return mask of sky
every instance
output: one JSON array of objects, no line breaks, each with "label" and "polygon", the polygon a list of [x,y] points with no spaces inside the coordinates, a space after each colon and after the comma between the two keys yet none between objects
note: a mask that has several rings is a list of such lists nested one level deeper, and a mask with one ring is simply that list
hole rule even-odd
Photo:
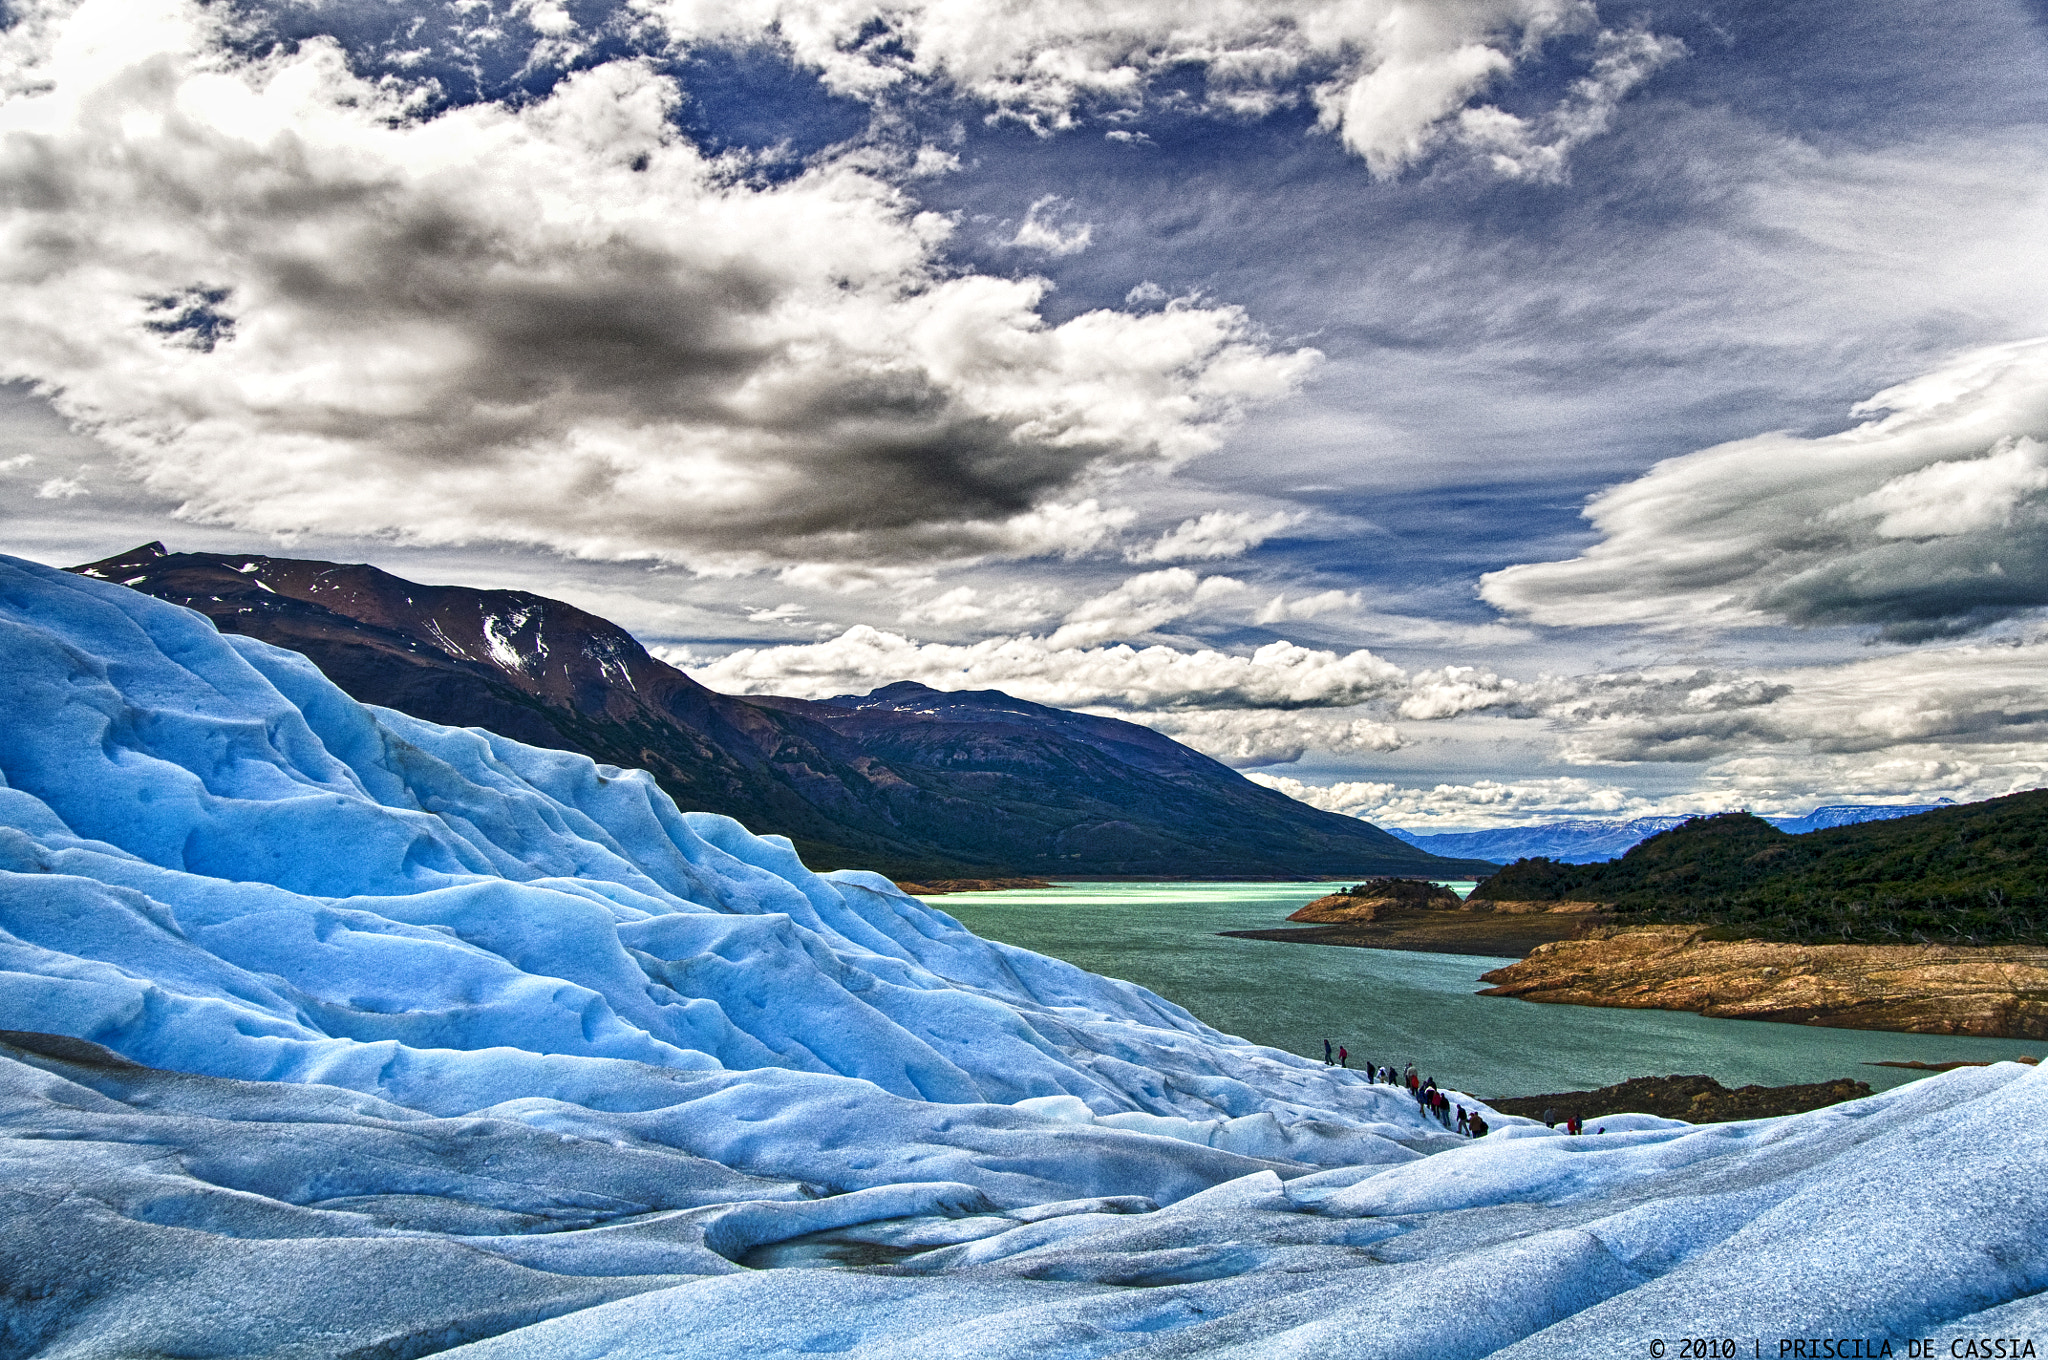
[{"label": "sky", "polygon": [[1596,3],[1592,0],[269,0],[0,0],[0,551],[67,566],[142,544],[367,561],[418,581],[533,590],[597,611],[717,690],[825,697],[903,680],[1008,693],[1143,722],[1312,804],[1423,832],[1560,818],[1991,797],[2048,780],[2048,3]]}]

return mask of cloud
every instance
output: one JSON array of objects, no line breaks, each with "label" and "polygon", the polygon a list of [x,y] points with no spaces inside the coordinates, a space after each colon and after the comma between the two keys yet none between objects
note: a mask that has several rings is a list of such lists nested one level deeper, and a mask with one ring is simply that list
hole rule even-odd
[{"label": "cloud", "polygon": [[1400,716],[1414,720],[1435,720],[1449,718],[1472,710],[1525,705],[1527,687],[1474,667],[1448,666],[1438,670],[1421,672],[1412,678],[1409,692],[1399,703]]},{"label": "cloud", "polygon": [[1662,462],[1645,475],[1595,496],[1586,512],[1602,539],[1578,559],[1509,567],[1482,577],[1481,595],[1496,607],[1540,623],[1582,626],[1628,622],[1652,628],[1780,622],[1802,625],[1877,625],[1880,636],[1908,642],[1965,633],[2048,603],[2048,358],[2048,338],[1975,350],[1920,378],[1889,388],[1853,409],[1870,419],[1840,433],[1812,439],[1773,432]]},{"label": "cloud", "polygon": [[[901,99],[909,91],[942,87],[1043,131],[1072,127],[1094,109],[1135,110],[1147,106],[1155,78],[1200,69],[1205,108],[1230,117],[1258,117],[1309,98],[1333,132],[1378,175],[1394,175],[1448,140],[1461,109],[1558,35],[1596,31],[1598,14],[1591,0],[1267,0],[1249,5],[1226,0],[1143,0],[1108,7],[1071,0],[1029,0],[998,7],[943,0],[893,0],[888,5],[788,0],[641,0],[638,6],[682,44],[774,42],[837,93],[874,100]],[[1573,84],[1556,111],[1524,124],[1512,140],[1499,131],[1478,140],[1486,162],[1519,176],[1604,128],[1613,104],[1679,48],[1645,33],[1601,33],[1589,74]],[[1104,134],[1114,142],[1141,143],[1144,134],[1118,128]]]},{"label": "cloud", "polygon": [[1235,596],[1247,589],[1242,582],[1227,576],[1200,577],[1186,568],[1171,568],[1131,577],[1114,590],[1088,600],[1067,614],[1061,627],[1048,639],[1047,646],[1055,650],[1088,647],[1108,640],[1141,636],[1223,599]]},{"label": "cloud", "polygon": [[1798,751],[1831,756],[1916,754],[1915,759],[1949,760],[1957,748],[1991,746],[2036,748],[2024,760],[2048,753],[2048,703],[2041,694],[2040,677],[2048,660],[2048,642],[1928,648],[1839,665],[1778,668],[1744,676],[1696,672],[1691,677],[1602,677],[1607,686],[1582,681],[1579,694],[1549,704],[1547,715],[1569,726],[1563,741],[1564,758],[1581,763],[1664,761],[1737,761]]},{"label": "cloud", "polygon": [[[1238,769],[1293,762],[1313,750],[1341,756],[1398,750],[1406,741],[1386,717],[1359,706],[1403,691],[1407,677],[1399,668],[1364,650],[1342,655],[1275,641],[1246,656],[1165,646],[1091,646],[1099,619],[1130,623],[1132,616],[1110,611],[1185,609],[1213,582],[1237,584],[1176,569],[1139,578],[1068,615],[1093,614],[1098,618],[1064,625],[1049,638],[1003,636],[965,645],[926,643],[864,625],[812,644],[748,648],[702,663],[684,649],[663,653],[709,687],[726,692],[822,697],[863,692],[898,680],[914,680],[942,690],[993,688],[1051,706],[1111,714],[1144,724]],[[919,617],[939,624],[969,620],[987,613],[974,589],[961,586],[915,608]]]},{"label": "cloud", "polygon": [[1125,551],[1125,558],[1132,562],[1165,562],[1242,556],[1271,537],[1300,522],[1305,516],[1300,512],[1277,512],[1260,517],[1250,512],[1214,510],[1182,523],[1150,544]]},{"label": "cloud", "polygon": [[[1553,766],[1696,766],[1692,793],[1648,798],[1584,779],[1479,781],[1420,804],[1384,796],[1371,816],[1433,817],[1490,799],[1502,817],[1700,811],[1735,805],[1780,812],[1847,798],[1984,797],[2038,785],[2048,773],[2048,709],[2038,678],[2048,670],[2048,638],[1929,648],[1849,662],[1763,668],[1677,666],[1520,680],[1475,667],[1450,666],[1411,674],[1366,650],[1341,653],[1277,641],[1246,655],[1165,645],[1055,645],[1057,637],[1006,636],[965,644],[926,643],[861,625],[810,644],[751,647],[690,666],[697,679],[721,691],[823,697],[911,679],[942,690],[994,688],[1052,706],[1112,713],[1146,724],[1241,769],[1290,762],[1314,751],[1339,759],[1400,749],[1411,740],[1401,723],[1430,723],[1434,740],[1468,744],[1479,761],[1511,740],[1543,745]],[[1199,591],[1199,578],[1186,577],[1126,592],[1119,606],[1139,609],[1153,597],[1181,608]],[[986,599],[956,588],[927,603],[931,615],[982,608]]]},{"label": "cloud", "polygon": [[842,154],[770,183],[742,156],[703,156],[670,123],[681,90],[642,62],[616,61],[580,72],[519,109],[483,104],[423,117],[403,89],[353,77],[335,45],[319,39],[252,61],[226,55],[216,7],[92,0],[0,32],[0,63],[20,74],[0,111],[0,377],[32,380],[190,518],[272,533],[385,534],[416,543],[502,541],[593,557],[654,557],[696,564],[920,561],[984,553],[1027,555],[1093,546],[1128,515],[1097,500],[1106,475],[1208,451],[1248,406],[1288,395],[1317,358],[1313,351],[1275,352],[1240,309],[1189,305],[1148,312],[1092,311],[1054,326],[1037,312],[1047,283],[962,272],[941,262],[951,221],[919,210],[860,154]]},{"label": "cloud", "polygon": [[1686,55],[1683,42],[1638,28],[1620,32],[1603,30],[1598,36],[1591,73],[1572,83],[1564,100],[1536,117],[1522,117],[1489,105],[1462,110],[1456,121],[1454,140],[1483,158],[1498,173],[1509,178],[1556,182],[1566,179],[1568,153],[1578,145],[1607,131],[1623,98],[1662,67]]},{"label": "cloud", "polygon": [[1390,752],[1407,744],[1395,727],[1371,718],[1323,712],[1277,712],[1269,710],[1222,710],[1186,712],[1166,711],[1135,712],[1119,711],[1114,715],[1146,725],[1229,766],[1242,769],[1298,762],[1311,750],[1339,756]]},{"label": "cloud", "polygon": [[911,624],[925,623],[943,626],[965,624],[992,617],[1001,619],[1004,625],[1013,628],[1032,624],[1049,617],[1056,609],[1060,592],[1028,585],[994,589],[963,585],[906,605],[898,617],[900,622]]},{"label": "cloud", "polygon": [[852,595],[887,587],[901,588],[927,578],[917,569],[910,568],[832,563],[798,563],[781,568],[774,576],[779,581],[799,588],[844,595]]},{"label": "cloud", "polygon": [[998,688],[1022,698],[1061,707],[1104,707],[1133,710],[1220,708],[1294,709],[1347,707],[1401,691],[1407,678],[1401,669],[1363,649],[1345,655],[1274,641],[1245,657],[1201,648],[1190,652],[1168,646],[1057,647],[1042,637],[997,637],[970,644],[921,643],[894,632],[858,624],[835,637],[810,644],[741,649],[691,670],[707,686],[731,693],[768,693],[817,698],[866,690],[899,680],[914,680],[942,690]]},{"label": "cloud", "polygon": [[1290,600],[1283,593],[1277,594],[1254,614],[1253,623],[1265,625],[1294,620],[1303,620],[1334,611],[1357,611],[1361,605],[1360,592],[1331,589]]},{"label": "cloud", "polygon": [[1059,195],[1046,195],[1033,202],[1022,222],[1008,244],[1016,248],[1036,250],[1058,257],[1079,253],[1089,245],[1092,237],[1092,224],[1061,224],[1057,220],[1069,206]]},{"label": "cloud", "polygon": [[906,608],[899,616],[900,621],[907,623],[925,622],[939,624],[960,623],[986,617],[989,609],[974,603],[979,592],[973,587],[962,586]]},{"label": "cloud", "polygon": [[46,480],[38,488],[35,494],[37,498],[47,500],[71,499],[91,494],[79,479],[58,477]]},{"label": "cloud", "polygon": [[1685,796],[1674,799],[1651,799],[1619,786],[1570,777],[1479,781],[1464,785],[1441,783],[1429,788],[1416,788],[1383,781],[1344,781],[1318,787],[1288,776],[1251,774],[1254,781],[1321,809],[1419,832],[1447,829],[1485,829],[1576,816],[1627,818],[1677,812],[1721,811],[1732,805],[1725,796]]}]

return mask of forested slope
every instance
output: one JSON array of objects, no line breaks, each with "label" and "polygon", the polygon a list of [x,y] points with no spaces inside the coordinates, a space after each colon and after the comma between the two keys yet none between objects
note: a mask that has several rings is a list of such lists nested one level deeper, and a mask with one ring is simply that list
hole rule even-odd
[{"label": "forested slope", "polygon": [[1697,818],[1643,841],[1617,861],[1575,866],[1540,858],[1518,860],[1478,886],[1472,899],[1492,902],[1584,900],[1610,903],[1625,921],[1703,923],[1725,928],[1729,936],[1808,941],[2003,943],[2048,941],[2048,790],[2036,790],[1896,819],[1846,826],[1793,836],[1746,812]]}]

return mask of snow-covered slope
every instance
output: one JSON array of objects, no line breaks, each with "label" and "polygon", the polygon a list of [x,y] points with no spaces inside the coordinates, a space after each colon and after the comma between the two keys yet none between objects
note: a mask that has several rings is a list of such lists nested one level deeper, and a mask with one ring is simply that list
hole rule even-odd
[{"label": "snow-covered slope", "polygon": [[[1526,1337],[1535,1354],[1639,1354],[1645,1327],[1697,1327],[1704,1302],[1779,1327],[1925,1328],[2041,1290],[2043,1076],[2016,1066],[1953,1074],[1841,1110],[1730,1130],[1624,1116],[1601,1138],[1571,1140],[1505,1117],[1476,1145],[1448,1134],[1387,1087],[1219,1034],[1146,991],[981,939],[869,873],[809,874],[784,842],[674,807],[646,776],[354,704],[296,655],[218,633],[200,616],[115,587],[0,558],[0,1091],[0,1355],[420,1356],[471,1343],[487,1355],[1483,1354]],[[1981,1200],[2001,1207],[1961,1257],[1939,1254]],[[1750,1258],[1773,1263],[1760,1288],[1736,1287]]]},{"label": "snow-covered slope", "polygon": [[[337,1084],[445,1116],[536,1098],[616,1112],[662,1110],[679,1146],[843,1189],[900,1178],[912,1162],[1018,1200],[1097,1190],[1090,1157],[1034,1163],[1015,1144],[1049,1117],[1011,1108],[1029,1098],[1100,1114],[1213,1121],[1257,1117],[1204,1140],[1309,1161],[1410,1154],[1385,1138],[1421,1136],[1422,1124],[1389,1092],[1220,1035],[1147,991],[980,938],[871,873],[809,874],[779,838],[756,838],[727,818],[679,812],[645,775],[354,704],[297,655],[218,632],[200,616],[129,591],[20,564],[0,564],[0,806],[5,940],[0,940],[0,1027],[85,1037],[149,1065],[224,1077]],[[1103,1157],[1157,1163],[1141,1192],[1172,1198],[1257,1168],[1224,1152],[1198,1155],[1108,1129]],[[841,1139],[766,1139],[764,1117],[842,1133]]]}]

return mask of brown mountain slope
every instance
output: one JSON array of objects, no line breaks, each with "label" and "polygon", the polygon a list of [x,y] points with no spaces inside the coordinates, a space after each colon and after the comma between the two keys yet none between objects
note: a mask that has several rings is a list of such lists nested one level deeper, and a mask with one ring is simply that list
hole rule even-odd
[{"label": "brown mountain slope", "polygon": [[570,605],[523,592],[418,585],[372,567],[257,555],[172,554],[155,544],[75,569],[204,612],[218,627],[303,653],[352,697],[444,724],[483,727],[531,744],[579,751],[605,763],[647,769],[683,807],[732,815],[757,832],[786,834],[816,867],[870,867],[900,878],[1031,875],[1217,878],[1396,875],[1471,877],[1495,866],[1431,856],[1355,819],[1322,812],[1252,783],[1222,765],[1138,725],[1032,705],[994,691],[943,694],[910,684],[828,702],[719,695],[651,656],[624,629]]}]

